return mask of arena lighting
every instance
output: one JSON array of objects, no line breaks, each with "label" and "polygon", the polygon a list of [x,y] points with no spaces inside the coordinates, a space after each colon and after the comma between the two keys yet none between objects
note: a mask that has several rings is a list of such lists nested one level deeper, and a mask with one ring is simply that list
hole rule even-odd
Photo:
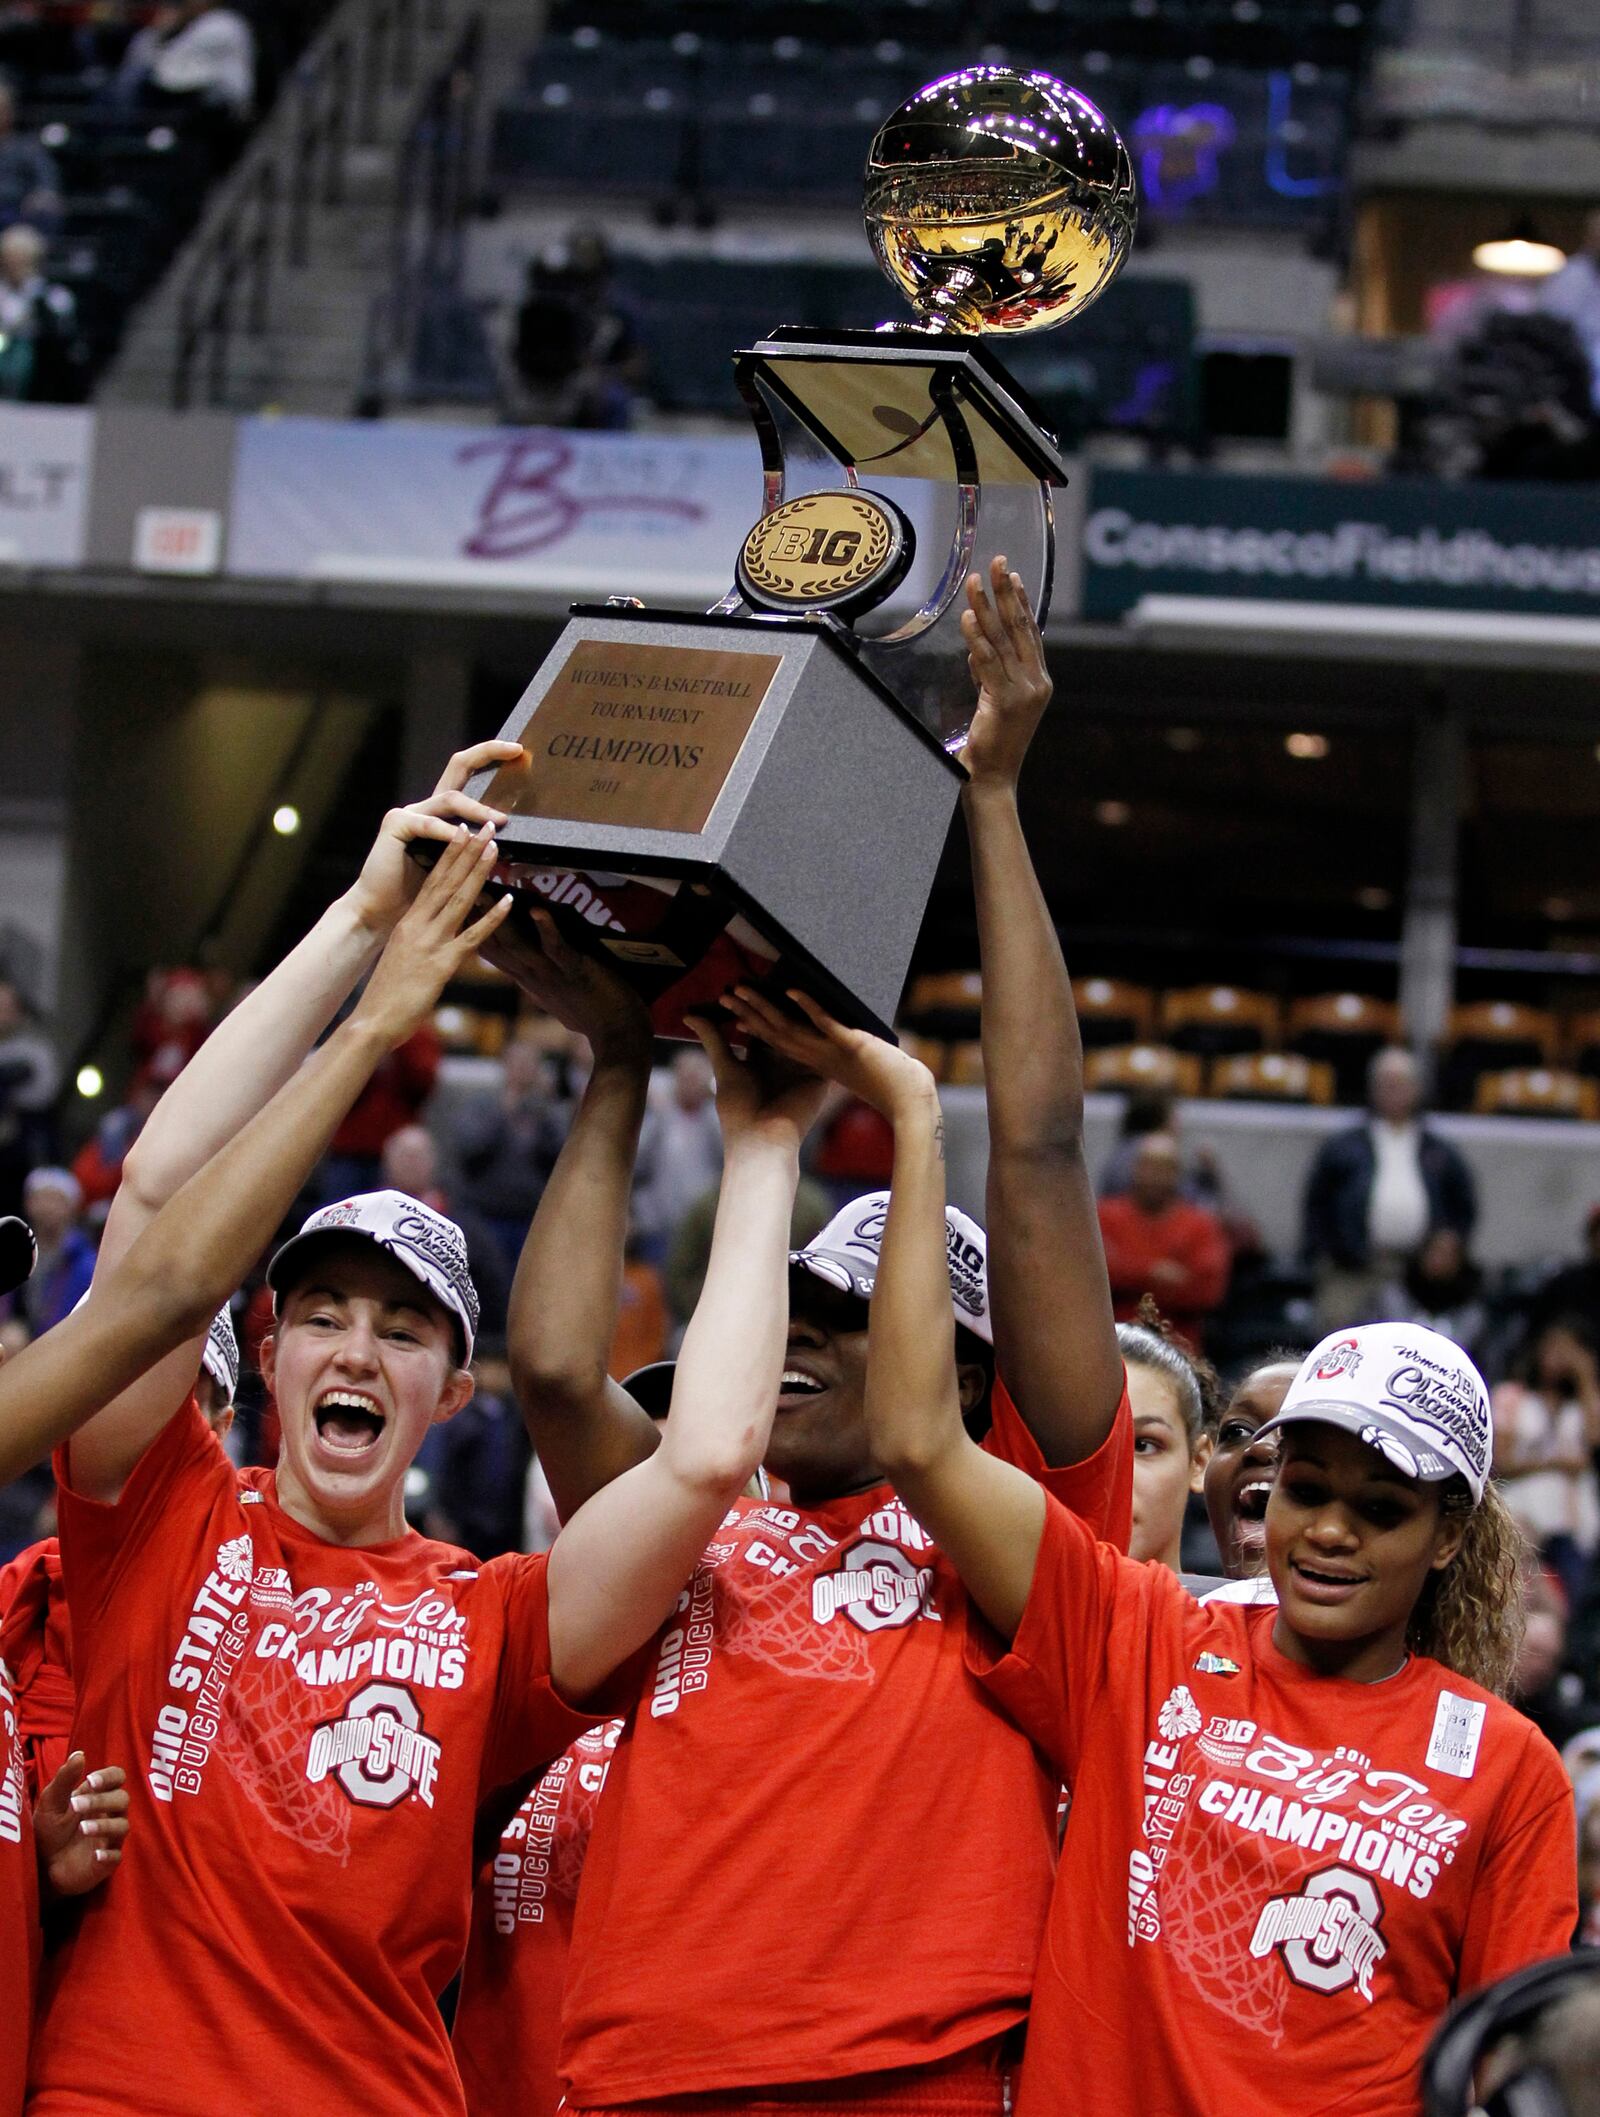
[{"label": "arena lighting", "polygon": [[1319,733],[1309,732],[1293,732],[1285,737],[1284,748],[1289,756],[1303,760],[1323,760],[1328,754],[1330,745],[1327,737]]},{"label": "arena lighting", "polygon": [[297,834],[301,825],[300,813],[294,805],[285,803],[276,808],[272,817],[272,828],[278,835],[288,837]]},{"label": "arena lighting", "polygon": [[99,1068],[91,1064],[86,1064],[78,1070],[75,1083],[78,1094],[85,1099],[96,1099],[102,1094],[104,1087],[104,1078]]},{"label": "arena lighting", "polygon": [[1539,238],[1530,219],[1523,215],[1500,236],[1479,243],[1473,248],[1472,261],[1479,269],[1503,276],[1526,278],[1543,278],[1562,268],[1567,262],[1566,253],[1557,246]]}]

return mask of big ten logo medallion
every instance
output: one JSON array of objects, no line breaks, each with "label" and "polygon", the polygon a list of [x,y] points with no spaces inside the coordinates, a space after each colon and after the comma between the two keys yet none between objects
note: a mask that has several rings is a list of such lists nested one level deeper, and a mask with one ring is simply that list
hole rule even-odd
[{"label": "big ten logo medallion", "polygon": [[737,571],[739,591],[756,607],[777,612],[829,610],[846,617],[862,612],[885,600],[904,578],[915,552],[912,525],[896,506],[876,495],[861,490],[830,490],[803,495],[770,511],[752,528],[741,550]]}]

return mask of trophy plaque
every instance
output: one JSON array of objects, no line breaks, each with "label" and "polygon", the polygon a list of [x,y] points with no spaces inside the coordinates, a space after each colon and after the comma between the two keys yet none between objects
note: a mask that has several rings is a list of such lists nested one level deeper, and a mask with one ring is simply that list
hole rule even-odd
[{"label": "trophy plaque", "polygon": [[734,357],[735,383],[757,431],[763,512],[734,556],[729,592],[704,615],[648,610],[626,596],[573,608],[570,621],[501,732],[526,747],[525,763],[475,778],[471,792],[508,812],[498,877],[524,905],[548,907],[569,939],[615,964],[646,997],[659,1034],[684,1035],[684,1012],[714,1007],[733,982],[807,989],[842,1018],[888,1035],[964,772],[958,760],[974,704],[959,621],[965,575],[1000,550],[1029,583],[1042,625],[1054,567],[1052,490],[1067,480],[1056,440],[990,349],[990,340],[1063,322],[1108,285],[1132,243],[1136,199],[1129,155],[1110,124],[1088,100],[1046,74],[979,65],[930,84],[888,118],[873,142],[866,170],[866,225],[879,262],[916,311],[916,323],[832,335],[786,326]]}]

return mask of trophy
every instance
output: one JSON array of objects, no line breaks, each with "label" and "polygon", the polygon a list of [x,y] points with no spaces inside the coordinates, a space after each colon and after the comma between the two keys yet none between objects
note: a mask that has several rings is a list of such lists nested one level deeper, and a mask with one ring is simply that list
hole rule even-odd
[{"label": "trophy", "polygon": [[1096,106],[1047,74],[977,65],[925,86],[880,127],[866,165],[865,220],[878,261],[915,310],[916,323],[825,335],[788,325],[735,356],[735,381],[758,434],[763,510],[736,557],[730,591],[704,615],[648,610],[627,595],[579,606],[502,731],[528,751],[525,763],[478,777],[470,790],[510,816],[499,836],[500,878],[522,905],[547,907],[571,941],[614,963],[647,998],[658,1034],[684,1035],[684,1012],[713,1007],[734,982],[807,989],[840,1018],[888,1035],[964,772],[958,760],[973,706],[959,624],[963,582],[978,556],[1004,550],[1030,585],[1042,625],[1054,566],[1052,489],[1067,482],[1058,442],[988,348],[988,339],[1050,327],[1078,312],[1110,282],[1131,245],[1137,206],[1129,154]]}]

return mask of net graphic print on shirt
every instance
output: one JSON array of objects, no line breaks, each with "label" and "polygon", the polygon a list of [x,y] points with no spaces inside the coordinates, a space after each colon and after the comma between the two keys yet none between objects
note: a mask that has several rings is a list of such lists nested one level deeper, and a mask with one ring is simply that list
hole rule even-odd
[{"label": "net graphic print on shirt", "polygon": [[314,1784],[307,1774],[307,1762],[312,1735],[328,1704],[300,1681],[292,1661],[250,1655],[240,1662],[223,1703],[216,1755],[272,1828],[306,1850],[346,1863],[350,1857],[351,1807],[331,1775]]},{"label": "net graphic print on shirt", "polygon": [[761,1662],[786,1675],[836,1682],[873,1682],[874,1676],[866,1635],[852,1624],[818,1619],[813,1610],[813,1585],[833,1576],[797,1575],[771,1578],[767,1583],[743,1594],[734,1591],[721,1576],[714,1576],[717,1644],[726,1652]]},{"label": "net graphic print on shirt", "polygon": [[1162,1946],[1202,2000],[1235,2025],[1266,2036],[1274,2046],[1282,2042],[1284,2013],[1289,1991],[1276,1952],[1253,1957],[1249,1947],[1263,1909],[1281,1883],[1270,1844],[1233,1833],[1208,1817],[1193,1815],[1180,1841],[1169,1848],[1156,1887]]}]

